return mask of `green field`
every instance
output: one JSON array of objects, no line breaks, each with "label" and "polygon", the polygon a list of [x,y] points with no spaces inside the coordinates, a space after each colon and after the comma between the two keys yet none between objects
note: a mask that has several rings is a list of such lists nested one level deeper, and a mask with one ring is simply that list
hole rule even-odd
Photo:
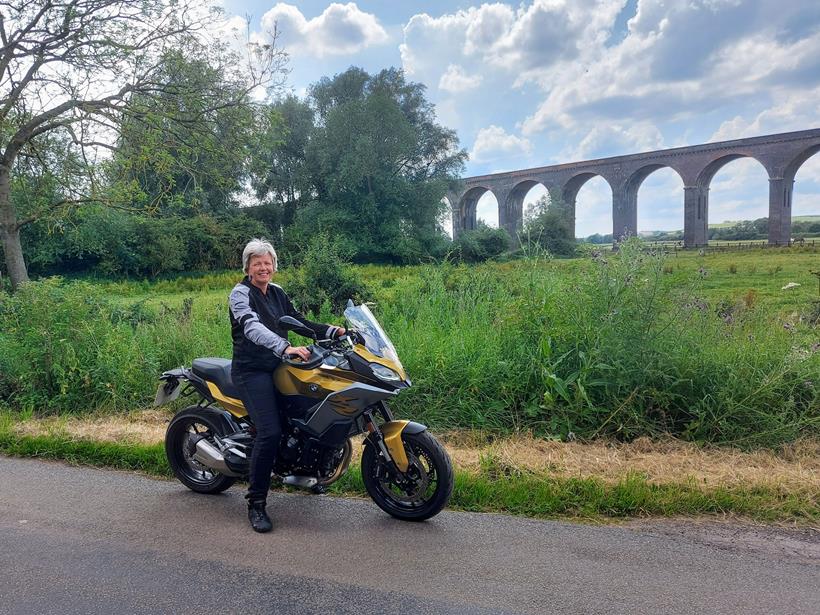
[{"label": "green field", "polygon": [[[820,221],[820,214],[815,215],[792,216],[792,223],[799,222],[816,222]],[[724,221],[720,223],[711,223],[707,226],[710,228],[728,228],[734,226],[743,221],[738,220],[736,221]]]},{"label": "green field", "polygon": [[[399,413],[439,428],[472,428],[503,431],[527,430],[551,438],[634,437],[667,433],[689,440],[766,446],[820,433],[820,354],[818,278],[809,271],[820,269],[817,252],[779,249],[721,254],[679,252],[675,255],[647,254],[631,243],[619,253],[572,260],[529,259],[471,267],[448,264],[411,267],[355,267],[368,286],[367,298],[398,349],[415,385],[395,403]],[[156,282],[84,282],[40,281],[12,296],[0,295],[0,400],[11,410],[37,414],[82,413],[101,408],[120,412],[146,406],[151,401],[160,371],[188,363],[197,356],[230,356],[231,346],[227,315],[227,293],[240,274],[228,272]],[[342,322],[326,307],[317,318],[330,322]],[[282,272],[277,280],[288,289],[289,272]]]}]

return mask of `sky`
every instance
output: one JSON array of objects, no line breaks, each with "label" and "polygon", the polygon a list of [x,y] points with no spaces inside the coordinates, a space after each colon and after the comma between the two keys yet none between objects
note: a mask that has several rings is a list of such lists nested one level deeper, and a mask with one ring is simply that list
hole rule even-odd
[{"label": "sky", "polygon": [[[717,141],[820,127],[820,3],[815,0],[538,0],[484,4],[454,0],[329,2],[316,0],[289,3],[260,0],[221,0],[227,16],[249,16],[252,30],[261,33],[277,24],[281,44],[291,56],[287,90],[303,97],[309,84],[357,65],[373,74],[388,66],[401,67],[409,80],[424,84],[440,123],[456,131],[469,156],[464,176],[512,170]],[[711,184],[709,218],[711,223],[768,216],[768,177],[761,164],[751,159],[738,159],[721,168]],[[662,168],[648,177],[638,194],[638,231],[673,230],[683,228],[683,183],[674,171]],[[576,236],[612,232],[611,190],[603,178],[593,178],[579,191],[576,208]],[[797,174],[793,202],[793,216],[820,214],[820,153],[807,161]],[[478,217],[496,227],[498,203],[487,193],[478,204]],[[529,193],[526,202],[537,200],[546,191],[538,186]]]}]

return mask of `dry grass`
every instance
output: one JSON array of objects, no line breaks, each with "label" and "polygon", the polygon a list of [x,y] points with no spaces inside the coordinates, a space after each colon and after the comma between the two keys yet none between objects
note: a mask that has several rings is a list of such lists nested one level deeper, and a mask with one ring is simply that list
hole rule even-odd
[{"label": "dry grass", "polygon": [[[765,450],[749,452],[723,447],[705,447],[670,439],[657,441],[642,438],[628,444],[607,442],[569,443],[550,441],[523,435],[500,438],[472,431],[456,431],[437,434],[448,449],[456,466],[464,470],[479,471],[483,459],[492,459],[495,465],[517,472],[547,473],[556,477],[595,477],[609,483],[616,483],[630,473],[640,473],[653,483],[670,484],[694,481],[704,487],[744,485],[775,485],[781,489],[820,491],[820,440],[802,440],[775,451]],[[119,416],[104,415],[81,418],[32,419],[18,424],[15,429],[18,433],[31,435],[52,434],[68,435],[78,439],[153,444],[162,442],[170,413],[158,410],[147,410]],[[360,446],[353,449],[358,456]]]},{"label": "dry grass", "polygon": [[118,415],[105,414],[80,417],[53,417],[41,419],[31,419],[19,423],[13,428],[21,435],[66,435],[78,439],[125,443],[155,444],[163,441],[167,424],[173,414],[166,411],[153,409]]}]

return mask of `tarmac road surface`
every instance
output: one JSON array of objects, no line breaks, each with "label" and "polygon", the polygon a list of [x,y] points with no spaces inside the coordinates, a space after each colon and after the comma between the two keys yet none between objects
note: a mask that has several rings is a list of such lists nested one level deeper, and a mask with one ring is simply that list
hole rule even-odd
[{"label": "tarmac road surface", "polygon": [[423,524],[395,521],[367,500],[274,493],[268,502],[276,527],[270,535],[254,534],[247,524],[242,488],[238,486],[219,496],[203,496],[190,492],[180,484],[123,472],[71,466],[60,463],[0,457],[0,614],[133,613],[269,613],[288,614],[340,613],[463,614],[472,613],[790,613],[820,613],[820,556],[810,536],[805,549],[772,549],[725,538],[711,543],[702,533],[651,525],[641,528],[597,527],[493,515],[446,512]]}]

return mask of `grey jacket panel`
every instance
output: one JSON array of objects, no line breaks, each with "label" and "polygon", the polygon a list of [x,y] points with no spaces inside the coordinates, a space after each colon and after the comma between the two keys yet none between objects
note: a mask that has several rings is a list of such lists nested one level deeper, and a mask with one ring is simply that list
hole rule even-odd
[{"label": "grey jacket panel", "polygon": [[229,305],[232,315],[242,326],[245,337],[254,343],[272,350],[276,355],[281,357],[283,353],[290,345],[287,339],[280,336],[263,325],[254,311],[250,308],[249,293],[249,288],[242,284],[237,284],[229,295]]}]

